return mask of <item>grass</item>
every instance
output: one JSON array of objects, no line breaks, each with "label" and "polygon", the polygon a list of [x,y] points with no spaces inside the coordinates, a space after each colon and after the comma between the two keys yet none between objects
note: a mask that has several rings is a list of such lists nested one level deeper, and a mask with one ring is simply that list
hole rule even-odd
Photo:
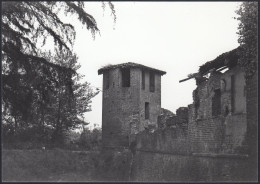
[{"label": "grass", "polygon": [[17,181],[21,182],[32,181],[126,181],[128,177],[129,167],[129,152],[110,152],[102,153],[95,151],[70,151],[57,149],[55,150],[3,150],[2,153],[2,181]]}]

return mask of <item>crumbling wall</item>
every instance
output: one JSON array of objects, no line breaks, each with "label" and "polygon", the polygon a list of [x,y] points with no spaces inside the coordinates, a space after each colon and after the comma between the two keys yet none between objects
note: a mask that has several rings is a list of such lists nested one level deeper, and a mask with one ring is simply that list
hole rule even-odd
[{"label": "crumbling wall", "polygon": [[188,127],[188,121],[189,117],[188,112],[188,107],[181,107],[176,110],[176,115],[178,118],[178,122],[180,123],[178,123],[182,129],[183,129],[185,133],[187,133]]},{"label": "crumbling wall", "polygon": [[162,108],[162,114],[158,118],[158,127],[160,128],[155,131],[148,129],[139,133],[136,137],[137,147],[138,150],[156,152],[189,155],[189,142],[187,134],[188,122],[188,107],[181,107],[176,110],[176,115],[170,111]]},{"label": "crumbling wall", "polygon": [[176,110],[176,114],[175,114],[170,111],[166,109],[162,109],[161,112],[161,113],[158,117],[158,127],[159,129],[163,129],[167,128],[172,127],[174,128],[178,126],[179,128],[183,129],[184,132],[186,132],[188,128],[188,118],[189,120],[188,108],[186,107],[181,107]]},{"label": "crumbling wall", "polygon": [[[244,142],[247,128],[246,111],[245,102],[246,98],[244,94],[245,84],[243,71],[237,67],[236,67],[222,74],[219,72],[212,72],[208,80],[201,82],[193,93],[194,103],[189,106],[189,122],[188,126],[189,138],[191,142],[191,151],[194,152],[228,153],[242,153],[245,147]],[[216,96],[217,92],[220,92],[219,101],[221,103],[216,103]]]},{"label": "crumbling wall", "polygon": [[166,109],[162,108],[161,107],[161,112],[159,116],[158,117],[157,124],[158,122],[158,129],[163,129],[167,127],[166,122],[170,117],[176,116],[174,113]]}]

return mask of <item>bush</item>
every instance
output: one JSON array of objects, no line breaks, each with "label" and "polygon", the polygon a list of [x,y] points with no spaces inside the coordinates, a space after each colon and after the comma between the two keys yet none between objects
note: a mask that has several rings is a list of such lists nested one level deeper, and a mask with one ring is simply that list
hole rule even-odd
[{"label": "bush", "polygon": [[100,150],[102,143],[102,130],[100,129],[93,129],[92,131],[88,129],[87,129],[82,132],[78,143],[80,148],[87,150]]}]

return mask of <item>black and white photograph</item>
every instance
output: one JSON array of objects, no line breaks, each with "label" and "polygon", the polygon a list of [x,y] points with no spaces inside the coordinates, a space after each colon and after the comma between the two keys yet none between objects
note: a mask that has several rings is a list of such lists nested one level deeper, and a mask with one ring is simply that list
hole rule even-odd
[{"label": "black and white photograph", "polygon": [[1,156],[1,176],[2,182],[145,182],[213,183],[230,182],[258,182],[258,1],[65,1],[2,1],[1,44]]}]

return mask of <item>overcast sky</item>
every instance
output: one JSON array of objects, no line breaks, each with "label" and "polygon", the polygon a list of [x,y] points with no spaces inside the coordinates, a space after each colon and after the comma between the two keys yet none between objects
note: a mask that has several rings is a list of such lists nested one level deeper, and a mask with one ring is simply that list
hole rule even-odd
[{"label": "overcast sky", "polygon": [[[91,83],[94,87],[102,87],[102,75],[97,75],[97,70],[101,67],[107,64],[115,64],[127,62],[135,62],[166,71],[168,73],[162,77],[162,107],[175,112],[178,107],[185,106],[192,103],[192,92],[196,87],[194,79],[179,84],[179,80],[186,78],[188,74],[197,72],[199,66],[206,62],[214,59],[219,55],[238,47],[237,34],[238,21],[233,18],[237,16],[235,12],[238,8],[239,2],[113,2],[115,8],[117,19],[115,23],[111,15],[111,11],[108,6],[103,10],[100,2],[87,2],[86,11],[95,17],[100,31],[100,35],[96,35],[95,41],[92,37],[91,33],[79,24],[76,27],[76,38],[74,50],[77,54],[79,58],[79,62],[82,66],[79,72],[85,75],[84,79]],[[102,119],[102,93],[93,98],[92,107],[92,111],[85,114],[85,120],[90,122],[93,126],[94,123],[101,125]]]}]

